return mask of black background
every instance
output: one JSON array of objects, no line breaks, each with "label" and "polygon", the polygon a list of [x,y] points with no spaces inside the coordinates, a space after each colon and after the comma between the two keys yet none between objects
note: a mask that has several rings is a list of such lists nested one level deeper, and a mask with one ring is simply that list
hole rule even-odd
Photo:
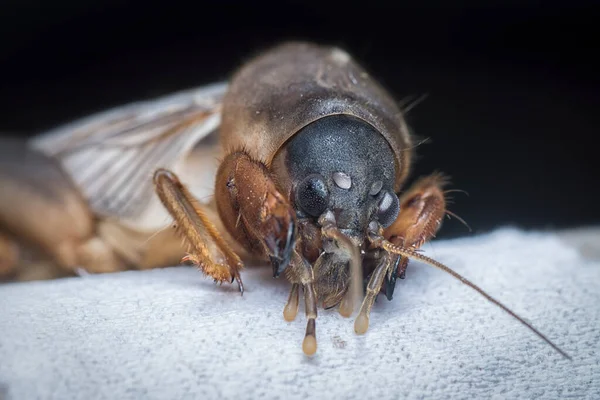
[{"label": "black background", "polygon": [[[0,130],[9,134],[26,136],[83,115],[129,101],[161,95],[176,90],[224,79],[240,64],[267,47],[287,39],[306,39],[344,47],[398,98],[428,93],[427,99],[408,114],[408,121],[419,137],[431,139],[419,148],[413,177],[439,170],[451,175],[454,188],[466,190],[469,196],[456,192],[450,209],[465,219],[477,233],[502,225],[514,225],[531,229],[560,228],[600,223],[600,213],[596,205],[598,194],[597,153],[594,140],[600,126],[597,111],[599,103],[598,57],[598,8],[588,3],[571,1],[560,6],[542,2],[466,2],[460,3],[420,2],[418,8],[411,2],[328,2],[304,1],[271,3],[257,2],[227,2],[213,3],[168,1],[163,3],[100,1],[70,2],[58,0],[44,4],[28,1],[3,2],[0,24],[1,45]],[[445,222],[440,238],[470,233],[456,221]]]}]

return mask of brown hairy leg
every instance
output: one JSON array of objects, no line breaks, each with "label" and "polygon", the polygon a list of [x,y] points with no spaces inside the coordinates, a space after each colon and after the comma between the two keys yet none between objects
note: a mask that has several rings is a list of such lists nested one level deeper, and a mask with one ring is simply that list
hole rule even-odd
[{"label": "brown hairy leg", "polygon": [[237,242],[242,244],[248,252],[271,262],[274,277],[279,276],[284,270],[292,286],[289,298],[284,309],[284,318],[289,322],[296,317],[299,304],[299,288],[303,288],[307,326],[302,348],[305,354],[312,355],[317,351],[316,333],[317,299],[314,284],[314,273],[311,264],[296,251],[296,229],[297,223],[294,210],[287,200],[279,191],[266,166],[260,162],[253,159],[243,151],[238,151],[229,154],[222,162],[217,173],[215,192],[215,198],[221,221]]},{"label": "brown hairy leg", "polygon": [[235,279],[238,283],[240,291],[243,294],[243,285],[240,275],[243,264],[240,258],[230,247],[207,217],[202,207],[188,190],[179,180],[175,174],[165,169],[158,169],[154,175],[155,189],[161,201],[175,221],[177,229],[188,246],[188,253],[183,260],[190,261],[217,282],[231,282]]},{"label": "brown hairy leg", "polygon": [[[229,154],[222,162],[217,173],[215,189],[215,200],[222,225],[235,241],[242,245],[251,255],[260,256],[271,261],[275,277],[288,265],[295,240],[295,214],[292,208],[279,192],[270,176],[267,168],[261,163],[252,159],[242,151]],[[209,217],[208,210],[200,204],[172,171],[158,169],[154,176],[155,189],[162,203],[175,220],[178,231],[189,247],[188,255],[184,259],[193,263],[218,282],[237,281],[243,294],[243,285],[240,275],[243,264],[240,258],[216,227]]]},{"label": "brown hairy leg", "polygon": [[[429,240],[434,237],[441,225],[443,217],[446,212],[446,202],[442,188],[447,182],[446,178],[440,174],[435,174],[417,180],[400,198],[400,212],[395,222],[384,231],[384,237],[396,246],[416,250]],[[401,255],[382,252],[378,263],[367,285],[367,291],[360,310],[355,322],[355,333],[364,334],[368,329],[370,312],[376,297],[384,286],[388,296],[391,300],[391,293],[397,277],[403,277],[409,259]]]}]

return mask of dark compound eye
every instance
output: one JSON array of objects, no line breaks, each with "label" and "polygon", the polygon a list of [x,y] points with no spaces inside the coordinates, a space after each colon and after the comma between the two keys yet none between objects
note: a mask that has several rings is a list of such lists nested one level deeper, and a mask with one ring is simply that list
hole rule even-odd
[{"label": "dark compound eye", "polygon": [[398,215],[399,211],[399,200],[397,196],[393,192],[384,191],[380,201],[377,214],[379,223],[385,228],[389,227],[396,219]]},{"label": "dark compound eye", "polygon": [[297,205],[306,213],[314,217],[320,216],[326,209],[329,201],[329,193],[325,182],[322,176],[317,174],[313,174],[306,177],[296,188],[295,199]]}]

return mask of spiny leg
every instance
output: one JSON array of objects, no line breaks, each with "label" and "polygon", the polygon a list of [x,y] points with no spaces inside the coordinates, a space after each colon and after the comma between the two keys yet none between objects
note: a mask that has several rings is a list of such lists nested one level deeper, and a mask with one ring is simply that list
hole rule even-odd
[{"label": "spiny leg", "polygon": [[[200,205],[188,190],[179,180],[175,174],[165,169],[158,169],[154,175],[155,189],[162,203],[174,219],[178,230],[189,246],[188,254],[183,260],[191,261],[205,273],[210,276],[218,282],[232,282],[234,278],[238,283],[240,291],[243,294],[243,284],[239,273],[243,266],[241,259],[230,248],[214,226],[207,218]],[[226,264],[215,262],[207,245],[210,240],[217,246],[226,260]]]}]

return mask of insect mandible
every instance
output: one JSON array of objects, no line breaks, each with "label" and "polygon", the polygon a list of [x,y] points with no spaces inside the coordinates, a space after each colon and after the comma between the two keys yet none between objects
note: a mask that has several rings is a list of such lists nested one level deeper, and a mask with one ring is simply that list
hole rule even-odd
[{"label": "insect mandible", "polygon": [[[39,258],[68,272],[80,267],[92,272],[171,265],[182,257],[219,283],[236,281],[243,294],[243,258],[271,264],[274,278],[285,274],[292,287],[283,314],[287,321],[295,319],[303,291],[307,325],[302,347],[307,356],[317,352],[316,327],[317,309],[338,307],[340,314],[348,318],[361,302],[353,328],[358,335],[367,332],[372,305],[381,291],[391,301],[397,278],[403,278],[410,258],[417,259],[448,272],[512,315],[564,356],[569,356],[541,333],[474,284],[442,264],[421,254],[418,249],[436,234],[446,213],[445,178],[439,173],[420,179],[407,190],[401,190],[409,173],[414,145],[399,105],[349,54],[339,48],[296,42],[282,44],[252,59],[235,73],[230,82],[100,114],[37,137],[23,150],[48,168],[49,182],[61,182],[63,188],[49,190],[39,181],[33,197],[57,220],[74,221],[68,229],[57,230],[55,221],[42,227],[39,221],[18,222],[34,201],[8,213],[7,201],[25,197],[22,189],[14,187],[15,198],[0,200],[0,245],[7,249],[14,243],[33,243]],[[18,245],[12,257],[5,257],[5,270],[18,270],[28,246]],[[214,178],[214,187],[198,191],[186,185],[203,172]],[[166,210],[175,222],[176,231],[156,231]],[[0,176],[8,184],[29,173],[15,171]],[[214,164],[206,149],[219,151],[219,162]],[[177,244],[177,237],[184,238],[185,247]]]}]

